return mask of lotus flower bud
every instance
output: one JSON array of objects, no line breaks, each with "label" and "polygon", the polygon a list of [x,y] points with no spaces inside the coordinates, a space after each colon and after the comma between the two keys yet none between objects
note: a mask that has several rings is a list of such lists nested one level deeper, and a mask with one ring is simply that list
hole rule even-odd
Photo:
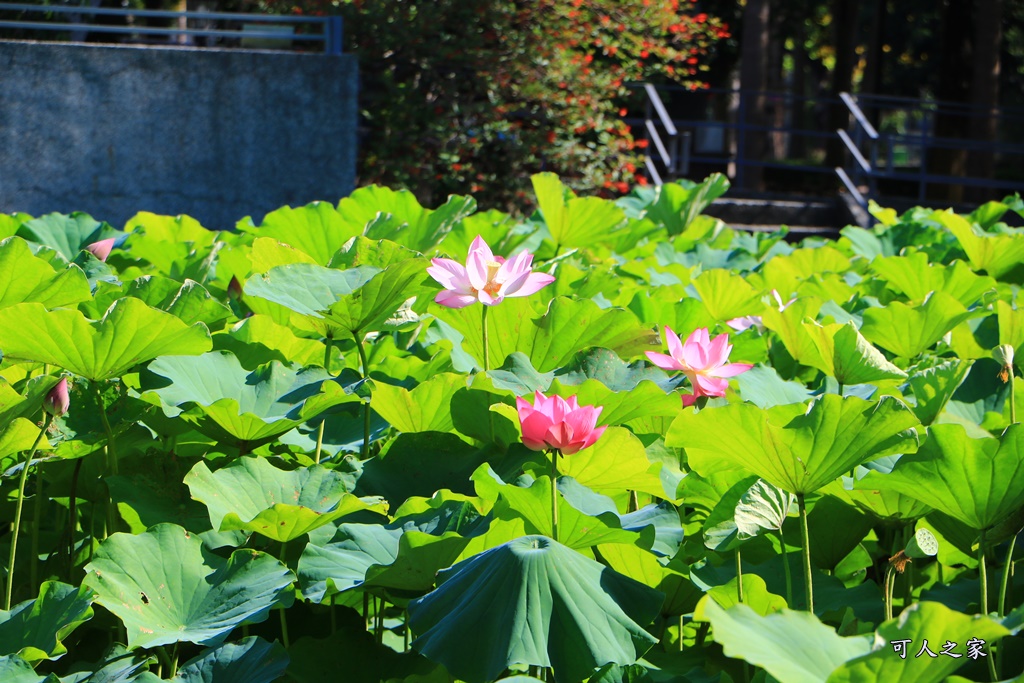
[{"label": "lotus flower bud", "polygon": [[70,401],[67,378],[62,378],[50,391],[45,397],[43,406],[45,411],[49,414],[55,417],[62,417],[68,410],[70,405]]},{"label": "lotus flower bud", "polygon": [[1009,380],[1009,376],[1013,373],[1014,353],[1014,346],[1007,344],[1003,344],[995,348],[992,353],[994,359],[1000,364],[1001,368],[998,376],[1004,383]]},{"label": "lotus flower bud", "polygon": [[115,243],[115,238],[109,238],[95,242],[86,246],[85,250],[89,252],[98,259],[105,262],[111,251]]}]

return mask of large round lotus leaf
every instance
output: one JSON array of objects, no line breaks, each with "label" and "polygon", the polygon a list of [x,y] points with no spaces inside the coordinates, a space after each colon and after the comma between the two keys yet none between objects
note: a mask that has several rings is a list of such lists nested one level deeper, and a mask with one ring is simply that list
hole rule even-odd
[{"label": "large round lotus leaf", "polygon": [[[488,349],[491,367],[501,367],[506,358],[517,351],[526,355],[534,368],[543,373],[565,366],[579,351],[592,347],[604,347],[628,359],[659,347],[655,331],[643,325],[632,311],[619,308],[601,309],[593,300],[558,297],[552,300],[543,316],[538,317],[532,305],[543,296],[543,291],[536,296],[508,299],[488,311]],[[432,304],[429,311],[463,335],[462,349],[482,365],[483,346],[479,307],[471,306],[460,309],[452,309]]]},{"label": "large round lotus leaf", "polygon": [[115,533],[103,542],[86,568],[87,574],[83,583],[97,591],[97,601],[121,619],[126,628],[129,648],[150,647],[179,642],[215,645],[221,643],[233,629],[246,621],[253,623],[263,621],[271,608],[293,581],[293,574],[277,558],[249,549],[236,551],[226,560],[208,551],[199,537],[176,525],[159,524],[138,535]]},{"label": "large round lotus leaf", "polygon": [[27,221],[21,225],[16,234],[24,239],[51,248],[67,261],[73,261],[85,246],[94,242],[121,234],[114,230],[110,225],[97,221],[86,213],[75,212],[69,215],[52,213]]},{"label": "large round lotus leaf", "polygon": [[936,424],[929,428],[928,437],[916,454],[902,456],[890,473],[872,472],[856,483],[857,488],[897,491],[917,499],[979,531],[994,526],[1024,505],[1024,427],[1014,423],[998,438],[993,437],[977,439],[969,437],[963,426],[956,424]]},{"label": "large round lotus leaf", "polygon": [[696,414],[686,410],[674,420],[666,436],[666,445],[686,448],[690,466],[703,476],[733,468],[745,470],[790,493],[804,494],[813,492],[860,464],[886,455],[916,451],[916,439],[912,428],[920,424],[907,406],[895,398],[885,397],[876,403],[857,398],[829,394],[812,401],[808,407],[802,404],[785,405],[763,410],[751,404],[735,404],[703,410]]},{"label": "large round lotus leaf", "polygon": [[77,265],[71,265],[58,272],[46,261],[33,255],[27,243],[20,238],[12,237],[0,242],[0,308],[24,302],[37,302],[51,308],[75,304],[91,298],[89,284],[84,272]]},{"label": "large round lotus leaf", "polygon": [[864,313],[861,331],[867,339],[903,358],[913,358],[927,350],[960,323],[985,313],[978,311],[969,311],[958,301],[944,292],[934,292],[923,305],[913,308],[897,301],[890,302],[887,306],[867,309]]},{"label": "large round lotus leaf", "polygon": [[386,514],[387,506],[379,497],[359,498],[349,493],[354,485],[353,476],[316,465],[290,471],[277,469],[265,459],[257,457],[243,457],[212,473],[203,461],[196,464],[184,480],[194,498],[207,506],[214,530],[221,531],[239,530],[252,531],[281,542],[290,541],[332,521],[359,510],[371,510]]},{"label": "large round lotus leaf", "polygon": [[632,664],[658,640],[642,628],[658,614],[664,595],[545,537],[525,536],[479,554],[439,574],[440,587],[409,605],[409,624],[418,637],[412,646],[428,658],[443,664],[453,675],[473,683],[496,679],[510,665],[553,666],[557,683],[577,682],[607,663]]},{"label": "large round lotus leaf", "polygon": [[183,664],[179,669],[176,676],[170,679],[170,683],[271,683],[283,677],[289,663],[289,657],[283,646],[279,642],[270,643],[258,637],[248,637],[237,643],[224,643]]},{"label": "large round lotus leaf", "polygon": [[813,321],[803,323],[821,358],[810,363],[843,384],[849,385],[907,377],[906,373],[886,359],[883,354],[862,336],[853,323],[822,325]]},{"label": "large round lotus leaf", "polygon": [[169,356],[156,359],[149,367],[150,371],[169,380],[170,384],[152,390],[160,399],[166,413],[171,416],[176,415],[182,407],[195,406],[188,419],[195,422],[200,432],[223,441],[235,440],[252,444],[267,440],[287,432],[323,411],[345,402],[360,402],[359,398],[333,379],[321,367],[299,369],[273,361],[250,372],[246,371],[235,356],[227,352],[213,352],[198,356]]},{"label": "large round lotus leaf", "polygon": [[0,350],[5,358],[46,363],[59,367],[91,380],[102,380],[120,376],[133,367],[162,355],[196,355],[211,350],[210,331],[201,323],[190,326],[174,315],[152,308],[140,300],[132,297],[125,297],[114,302],[100,321],[91,321],[75,309],[60,309],[49,311],[40,303],[24,303],[0,309]]},{"label": "large round lotus leaf", "polygon": [[0,679],[5,683],[60,683],[59,679],[53,674],[45,676],[36,673],[30,663],[18,656],[0,656]]},{"label": "large round lotus leaf", "polygon": [[[75,628],[93,616],[91,605],[96,596],[86,587],[75,587],[57,582],[44,582],[40,588],[38,598],[19,603],[9,611],[0,610],[0,656],[17,655],[23,659],[32,662],[47,659],[57,659],[67,652],[61,640],[71,633]],[[0,677],[0,680],[7,681],[7,677]]]}]

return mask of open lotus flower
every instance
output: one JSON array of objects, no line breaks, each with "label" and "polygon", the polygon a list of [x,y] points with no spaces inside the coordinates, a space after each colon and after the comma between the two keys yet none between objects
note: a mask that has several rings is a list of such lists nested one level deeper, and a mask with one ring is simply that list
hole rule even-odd
[{"label": "open lotus flower", "polygon": [[728,357],[732,349],[727,334],[721,334],[712,341],[707,328],[700,328],[691,333],[685,343],[681,343],[679,337],[669,328],[665,326],[665,340],[669,350],[669,355],[653,352],[647,352],[647,356],[656,366],[668,370],[684,372],[693,387],[693,394],[683,395],[683,406],[691,406],[700,396],[717,397],[724,396],[728,385],[727,378],[738,375],[752,368],[752,364],[740,363],[728,363]]},{"label": "open lotus flower", "polygon": [[556,449],[564,455],[575,453],[594,444],[604,432],[606,427],[596,427],[596,422],[603,408],[591,406],[579,406],[574,395],[567,400],[557,396],[547,397],[537,390],[532,405],[523,398],[517,398],[518,415],[521,423],[523,444],[532,450],[539,451],[549,449]]},{"label": "open lotus flower", "polygon": [[[751,327],[756,327],[760,332],[764,330],[762,316],[743,316],[726,321],[726,325],[738,332],[741,332]],[[771,289],[771,295],[775,300],[777,310],[781,312],[785,310],[795,299],[795,297],[791,298],[789,302],[783,303],[781,296],[776,289]]]},{"label": "open lotus flower", "polygon": [[89,252],[98,259],[105,262],[115,244],[116,238],[108,238],[93,243],[86,246],[85,250]]},{"label": "open lotus flower", "polygon": [[44,399],[43,407],[46,412],[56,417],[60,417],[67,413],[70,406],[70,401],[67,378],[62,378],[48,393]]},{"label": "open lotus flower", "polygon": [[496,305],[506,297],[529,296],[555,280],[554,276],[532,272],[531,267],[533,255],[525,251],[510,260],[494,255],[484,240],[478,235],[471,244],[465,266],[449,259],[437,258],[432,259],[432,265],[426,272],[445,288],[435,296],[435,302],[450,308],[461,308],[478,301],[486,305]]}]

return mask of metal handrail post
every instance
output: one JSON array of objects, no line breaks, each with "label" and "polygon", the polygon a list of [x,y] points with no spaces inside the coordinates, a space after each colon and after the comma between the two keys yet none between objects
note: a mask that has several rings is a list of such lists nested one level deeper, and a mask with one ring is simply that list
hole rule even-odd
[{"label": "metal handrail post", "polygon": [[327,18],[324,28],[325,32],[325,54],[335,56],[342,54],[343,25],[341,15],[335,15]]}]

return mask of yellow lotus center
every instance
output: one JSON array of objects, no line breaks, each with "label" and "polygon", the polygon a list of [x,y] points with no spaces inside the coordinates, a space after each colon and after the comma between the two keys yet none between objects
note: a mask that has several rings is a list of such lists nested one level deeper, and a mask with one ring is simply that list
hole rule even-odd
[{"label": "yellow lotus center", "polygon": [[487,283],[483,289],[486,292],[492,297],[497,296],[500,289],[500,283],[495,282],[495,278],[499,269],[500,269],[501,264],[494,261],[489,261],[486,263],[487,269]]}]

